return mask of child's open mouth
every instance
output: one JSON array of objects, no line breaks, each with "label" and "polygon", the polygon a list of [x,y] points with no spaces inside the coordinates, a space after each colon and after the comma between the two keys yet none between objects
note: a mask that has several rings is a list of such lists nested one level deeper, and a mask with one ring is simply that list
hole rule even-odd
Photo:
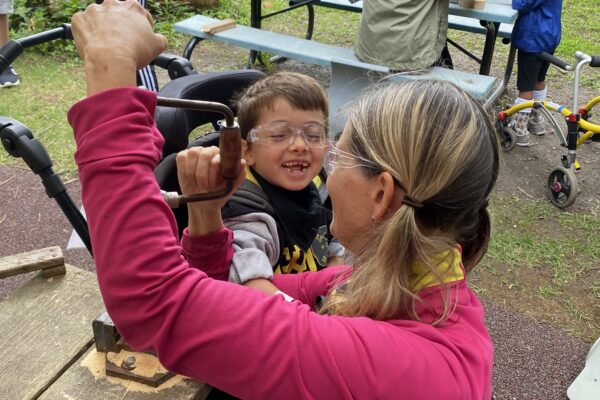
[{"label": "child's open mouth", "polygon": [[309,163],[307,162],[288,162],[282,164],[284,168],[288,170],[290,172],[303,172],[309,167]]}]

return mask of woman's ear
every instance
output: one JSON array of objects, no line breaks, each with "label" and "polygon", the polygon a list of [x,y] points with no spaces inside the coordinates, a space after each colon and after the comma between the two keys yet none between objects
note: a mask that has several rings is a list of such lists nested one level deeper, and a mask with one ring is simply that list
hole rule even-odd
[{"label": "woman's ear", "polygon": [[405,191],[400,186],[396,185],[394,178],[389,172],[385,171],[372,179],[377,179],[374,183],[373,202],[374,207],[373,216],[375,222],[380,222],[396,211],[401,205],[405,195]]},{"label": "woman's ear", "polygon": [[242,145],[242,158],[246,159],[247,166],[253,166],[254,164],[254,159],[252,149],[248,142],[246,140],[242,139],[241,141]]}]

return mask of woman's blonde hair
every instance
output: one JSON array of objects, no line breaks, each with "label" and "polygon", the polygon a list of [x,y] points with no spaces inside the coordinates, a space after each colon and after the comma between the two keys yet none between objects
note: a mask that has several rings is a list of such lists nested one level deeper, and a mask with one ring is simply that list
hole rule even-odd
[{"label": "woman's blonde hair", "polygon": [[[349,316],[367,316],[380,320],[399,318],[419,319],[415,312],[415,304],[419,299],[412,274],[416,265],[424,266],[440,283],[444,282],[446,271],[440,271],[439,265],[445,261],[451,265],[456,243],[461,244],[464,268],[468,271],[479,262],[487,250],[490,234],[490,223],[487,207],[488,197],[498,175],[499,157],[498,142],[490,119],[479,103],[455,85],[449,82],[419,80],[378,86],[361,97],[349,111],[349,149],[353,154],[373,162],[374,166],[362,166],[361,171],[367,176],[373,176],[386,170],[406,192],[409,205],[405,203],[374,230],[365,247],[357,252],[352,277],[335,296],[330,296],[323,306],[324,312]],[[444,295],[444,309],[432,323],[440,323],[449,316],[453,308],[447,291]],[[440,260],[439,254],[448,254],[447,260]]]}]

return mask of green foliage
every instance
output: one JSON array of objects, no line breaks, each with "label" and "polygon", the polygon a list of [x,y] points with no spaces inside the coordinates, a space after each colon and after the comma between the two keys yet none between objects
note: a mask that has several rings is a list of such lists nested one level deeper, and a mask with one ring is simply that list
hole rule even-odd
[{"label": "green foliage", "polygon": [[[89,3],[85,0],[14,0],[14,13],[11,18],[10,27],[12,32],[10,37],[20,37],[29,35],[58,27],[65,23],[70,23],[71,16],[78,11],[83,10]],[[53,53],[57,52],[62,53],[73,54],[77,53],[75,47],[71,41],[55,41],[50,43],[44,44],[36,47],[36,51]]]},{"label": "green foliage", "polygon": [[[10,22],[11,38],[18,38],[58,27],[65,23],[70,23],[72,15],[79,11],[84,10],[94,0],[14,0],[14,12],[11,17]],[[186,18],[194,14],[197,10],[185,2],[170,0],[149,0],[148,9],[154,17],[156,30],[172,40],[175,34],[172,26],[175,22]],[[62,54],[66,56],[73,56],[77,53],[74,44],[70,41],[59,40],[34,47],[35,51],[45,54]]]},{"label": "green foliage", "polygon": [[166,36],[172,46],[176,40],[176,34],[173,28],[174,23],[187,18],[195,14],[195,8],[185,2],[170,0],[147,0],[146,4],[148,11],[152,14],[155,24],[155,30],[160,33]]},{"label": "green foliage", "polygon": [[203,14],[218,19],[234,19],[239,24],[250,25],[250,1],[244,0],[219,0],[219,7],[210,10],[206,10]]},{"label": "green foliage", "polygon": [[[487,256],[510,267],[524,266],[551,272],[553,283],[559,286],[567,285],[577,280],[579,276],[593,270],[597,264],[600,254],[595,239],[600,232],[600,219],[597,215],[582,213],[559,213],[547,202],[529,202],[502,196],[494,196],[491,206],[494,230]],[[559,236],[554,233],[563,232]]]},{"label": "green foliage", "polygon": [[[25,52],[14,64],[16,70],[20,73],[22,84],[15,88],[3,89],[0,95],[0,115],[15,119],[23,123],[44,146],[54,162],[53,169],[65,179],[69,180],[77,176],[73,155],[75,150],[75,145],[70,127],[66,118],[67,111],[76,101],[84,97],[86,92],[81,65],[78,59],[73,57],[49,57],[45,54],[30,52]],[[0,148],[0,164],[21,165],[26,168],[21,159],[11,158],[1,145]]]}]

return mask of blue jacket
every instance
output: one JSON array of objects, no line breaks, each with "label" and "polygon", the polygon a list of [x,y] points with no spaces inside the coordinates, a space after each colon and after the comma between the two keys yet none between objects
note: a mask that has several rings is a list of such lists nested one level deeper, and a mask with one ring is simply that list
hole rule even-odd
[{"label": "blue jacket", "polygon": [[512,36],[512,42],[517,49],[527,52],[531,52],[535,53],[544,51],[549,52],[553,52],[560,42],[561,34],[561,18],[562,0],[512,0],[512,8],[519,11],[519,15],[514,25]]}]

